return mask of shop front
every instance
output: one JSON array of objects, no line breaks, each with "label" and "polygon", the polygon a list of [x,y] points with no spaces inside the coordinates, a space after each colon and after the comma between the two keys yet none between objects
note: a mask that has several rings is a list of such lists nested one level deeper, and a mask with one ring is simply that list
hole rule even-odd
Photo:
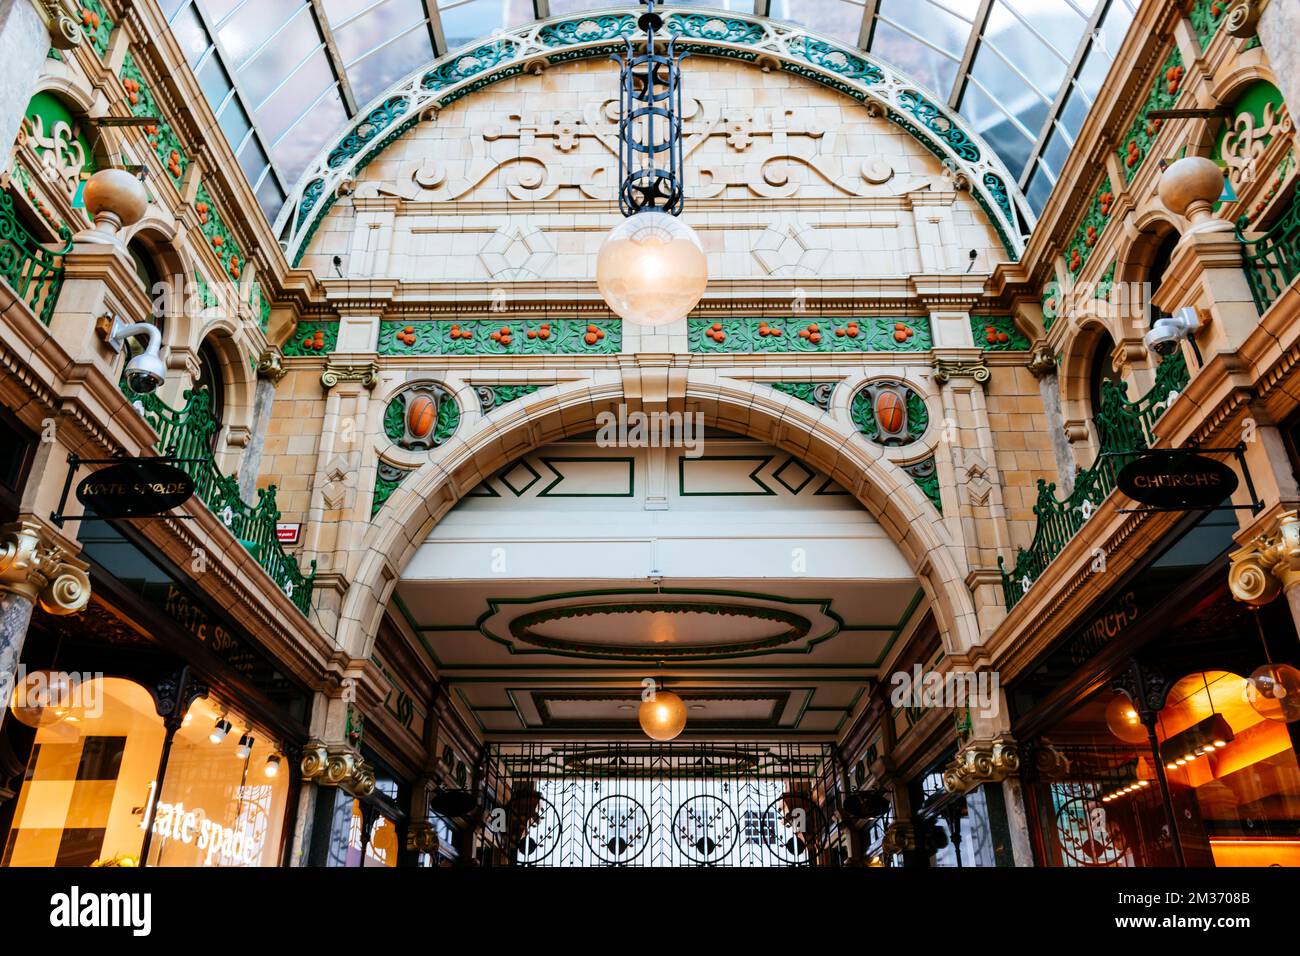
[{"label": "shop front", "polygon": [[1010,684],[1015,738],[1023,744],[1023,783],[1037,863],[1050,866],[1300,866],[1300,768],[1296,748],[1300,700],[1287,675],[1300,658],[1295,627],[1283,601],[1254,610],[1234,600],[1227,587],[1228,554],[1237,525],[1232,515],[1219,512],[1188,521],[1167,549],[1112,588],[1076,628]]},{"label": "shop front", "polygon": [[297,799],[297,755],[305,739],[309,694],[281,672],[258,645],[220,612],[187,578],[128,529],[88,524],[81,535],[94,589],[93,601],[80,615],[59,618],[37,612],[28,632],[17,682],[0,736],[0,767],[12,774],[0,789],[0,834],[3,866],[278,866],[284,862]]}]

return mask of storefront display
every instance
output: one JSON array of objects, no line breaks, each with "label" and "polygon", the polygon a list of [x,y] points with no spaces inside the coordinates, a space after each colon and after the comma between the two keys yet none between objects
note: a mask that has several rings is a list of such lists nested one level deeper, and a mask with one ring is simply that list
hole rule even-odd
[{"label": "storefront display", "polygon": [[1279,604],[1253,611],[1231,598],[1222,560],[1203,550],[1230,545],[1232,525],[1216,517],[1202,520],[1181,540],[1101,602],[1095,614],[1013,684],[1013,699],[1022,707],[1016,738],[1027,742],[1026,796],[1040,863],[1056,866],[1300,866],[1300,766],[1296,752],[1297,728],[1267,685],[1247,679],[1268,660],[1273,672],[1300,657],[1300,644],[1287,609]]},{"label": "storefront display", "polygon": [[212,740],[214,704],[201,698],[192,704],[173,740],[159,790],[157,784],[167,731],[148,689],[130,679],[93,678],[94,687],[80,695],[86,703],[64,709],[38,727],[2,859],[5,866],[139,866],[147,842],[147,863],[168,866],[264,866],[278,863],[289,783],[278,772],[266,773],[280,756],[274,743],[255,743],[245,752],[233,739]]}]

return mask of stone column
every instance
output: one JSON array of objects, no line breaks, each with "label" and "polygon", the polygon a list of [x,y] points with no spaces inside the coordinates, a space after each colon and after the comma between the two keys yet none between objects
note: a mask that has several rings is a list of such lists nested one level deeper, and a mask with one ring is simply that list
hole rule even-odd
[{"label": "stone column", "polygon": [[260,358],[256,369],[257,379],[254,396],[253,416],[249,439],[238,472],[239,486],[241,498],[250,505],[256,504],[257,495],[256,482],[260,469],[267,433],[271,420],[276,388],[286,373],[282,364],[282,358],[279,348],[269,348]]},{"label": "stone column", "polygon": [[14,143],[27,107],[51,45],[60,49],[71,49],[83,40],[82,28],[66,14],[54,0],[0,0],[0,49],[5,50],[5,67],[0,73],[0,141],[6,150]]},{"label": "stone column", "polygon": [[1058,478],[1057,488],[1063,498],[1072,492],[1076,473],[1075,460],[1065,428],[1059,380],[1055,358],[1050,349],[1043,341],[1035,345],[1028,367],[1038,382],[1052,445],[1053,457],[1057,467]]},{"label": "stone column", "polygon": [[1255,31],[1272,66],[1284,99],[1294,116],[1300,109],[1300,36],[1297,32],[1297,11],[1294,5],[1286,0],[1239,0],[1231,7],[1224,27],[1234,35],[1248,36]]},{"label": "stone column", "polygon": [[[49,613],[59,615],[73,614],[83,609],[90,599],[90,584],[84,564],[72,558],[62,546],[55,544],[43,525],[31,517],[0,527],[0,700],[7,703],[11,695],[25,638],[34,607],[38,603]],[[5,706],[0,712],[0,727],[7,711]]]}]

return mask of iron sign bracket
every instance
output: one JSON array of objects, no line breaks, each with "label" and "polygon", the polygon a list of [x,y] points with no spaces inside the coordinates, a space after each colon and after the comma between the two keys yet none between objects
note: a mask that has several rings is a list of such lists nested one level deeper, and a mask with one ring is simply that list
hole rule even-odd
[{"label": "iron sign bracket", "polygon": [[1194,445],[1182,448],[1162,448],[1126,451],[1103,452],[1100,457],[1132,458],[1145,456],[1172,458],[1182,455],[1230,454],[1237,460],[1245,487],[1250,497],[1250,503],[1218,505],[1211,507],[1163,507],[1151,506],[1140,508],[1116,508],[1118,514],[1137,514],[1207,512],[1221,510],[1248,510],[1257,515],[1264,509],[1265,505],[1258,495],[1245,458],[1245,442],[1232,447],[1202,448]]},{"label": "iron sign bracket", "polygon": [[[167,455],[133,459],[123,454],[108,458],[82,458],[74,453],[69,453],[67,457],[68,469],[57,509],[51,513],[50,520],[57,527],[62,528],[67,521],[111,521],[128,519],[80,515],[67,515],[65,512],[77,470],[84,465],[101,465],[122,464],[133,460],[154,462],[171,465],[201,463],[207,459],[195,458],[181,458],[174,455],[174,445]],[[148,520],[152,518],[166,518],[184,520],[194,519],[195,515],[185,514],[162,514],[164,515],[138,516],[129,520]]]}]

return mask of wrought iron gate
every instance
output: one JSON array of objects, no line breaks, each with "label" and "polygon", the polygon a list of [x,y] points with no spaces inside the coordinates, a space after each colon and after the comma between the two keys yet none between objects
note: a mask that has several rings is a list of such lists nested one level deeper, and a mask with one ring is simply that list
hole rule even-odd
[{"label": "wrought iron gate", "polygon": [[567,744],[530,742],[491,745],[484,776],[486,807],[484,835],[498,858],[512,865],[573,867],[596,866],[727,866],[756,867],[841,865],[847,858],[847,840],[841,829],[838,810],[841,783],[833,748],[826,744]]}]

